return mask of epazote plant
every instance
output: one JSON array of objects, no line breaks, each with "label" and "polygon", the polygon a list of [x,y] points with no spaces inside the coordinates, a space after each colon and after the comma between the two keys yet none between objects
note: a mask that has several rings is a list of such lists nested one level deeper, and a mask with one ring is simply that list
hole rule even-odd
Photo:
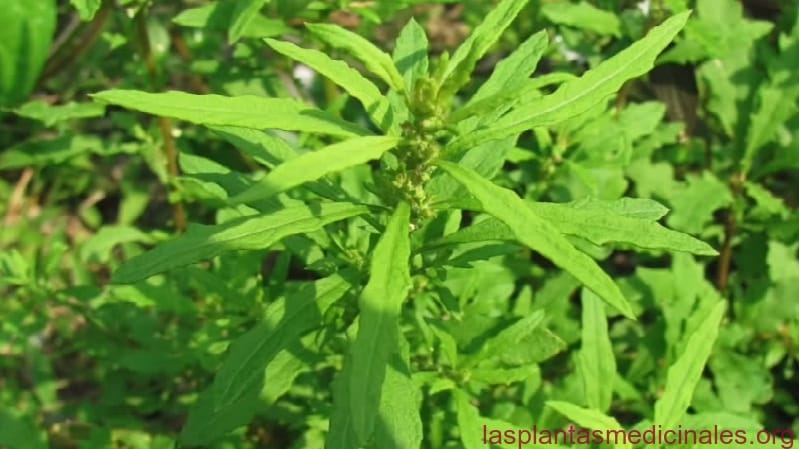
[{"label": "epazote plant", "polygon": [[[604,103],[628,80],[649,72],[658,56],[687,22],[688,12],[672,16],[637,42],[577,78],[556,73],[530,79],[548,43],[544,32],[533,35],[497,66],[488,80],[461,106],[454,97],[465,88],[476,65],[523,8],[527,0],[503,0],[454,53],[430,62],[424,30],[412,19],[399,36],[392,56],[358,35],[329,23],[308,25],[310,32],[323,42],[348,54],[389,88],[386,93],[355,69],[323,52],[267,38],[270,48],[315,70],[359,101],[372,123],[354,123],[290,98],[202,95],[111,90],[93,95],[97,101],[207,126],[268,168],[261,179],[222,169],[187,153],[180,160],[195,176],[176,180],[180,194],[218,207],[218,225],[191,225],[186,233],[128,261],[113,274],[113,283],[131,283],[233,251],[280,250],[283,264],[295,258],[323,278],[270,290],[263,322],[234,341],[212,385],[197,399],[180,439],[185,446],[202,445],[251,420],[264,391],[275,398],[289,389],[309,354],[324,354],[324,365],[338,369],[333,387],[326,442],[327,448],[418,447],[424,438],[421,414],[423,384],[433,393],[451,390],[464,447],[476,447],[479,413],[470,402],[469,382],[485,385],[524,379],[532,367],[562,349],[563,342],[545,328],[543,311],[538,311],[506,327],[476,351],[460,351],[456,339],[439,319],[460,315],[457,301],[428,280],[442,276],[442,267],[484,257],[455,252],[456,247],[488,241],[515,241],[540,254],[583,284],[583,331],[594,334],[579,362],[586,384],[587,408],[553,401],[550,406],[585,427],[606,426],[612,386],[599,384],[594,377],[615,374],[601,300],[632,320],[636,313],[617,285],[581,247],[614,243],[645,250],[717,254],[709,245],[656,223],[668,210],[652,200],[625,199],[613,201],[586,199],[566,204],[531,202],[491,181],[522,132],[553,126]],[[725,307],[720,300],[707,310],[708,324],[691,336],[686,357],[679,359],[654,416],[663,425],[674,425],[683,416],[712,344]],[[279,137],[296,138],[301,132],[308,151],[298,152]],[[434,361],[424,348],[439,346],[444,356]],[[407,340],[422,340],[420,353],[412,354]]]}]

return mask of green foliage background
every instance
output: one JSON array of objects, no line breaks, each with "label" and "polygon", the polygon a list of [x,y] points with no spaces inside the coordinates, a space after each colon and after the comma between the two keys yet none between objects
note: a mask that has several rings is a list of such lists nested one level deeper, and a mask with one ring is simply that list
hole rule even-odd
[{"label": "green foliage background", "polygon": [[799,304],[794,287],[799,283],[799,4],[793,1],[669,0],[336,1],[328,0],[5,0],[0,19],[0,310],[0,448],[483,448],[483,426],[493,429],[561,429],[571,424],[590,429],[707,428],[783,432],[772,443],[740,446],[790,448],[799,425]]}]

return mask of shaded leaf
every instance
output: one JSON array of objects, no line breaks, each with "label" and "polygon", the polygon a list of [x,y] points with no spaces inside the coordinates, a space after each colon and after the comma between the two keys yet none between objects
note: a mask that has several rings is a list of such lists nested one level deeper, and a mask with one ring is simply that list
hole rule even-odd
[{"label": "shaded leaf", "polygon": [[582,303],[582,324],[581,347],[578,357],[578,364],[586,401],[588,407],[604,413],[610,408],[613,391],[613,383],[601,381],[603,379],[613,379],[616,375],[616,362],[608,331],[607,319],[602,302],[589,290],[583,288],[581,297]]},{"label": "shaded leaf", "polygon": [[323,203],[312,206],[302,205],[294,206],[267,215],[247,216],[231,220],[222,224],[213,226],[201,225],[191,225],[186,233],[126,262],[112,276],[112,283],[131,283],[168,270],[212,258],[228,251],[265,249],[289,235],[308,233],[320,229],[327,224],[361,214],[367,213],[368,209],[363,206],[346,203]]},{"label": "shaded leaf", "polygon": [[203,445],[248,422],[255,410],[264,379],[265,367],[267,373],[274,372],[267,367],[279,353],[297,342],[300,336],[319,326],[323,316],[328,308],[351,288],[351,284],[338,274],[310,283],[305,283],[289,296],[281,297],[267,308],[264,321],[234,341],[222,366],[217,374],[211,387],[202,394],[200,399],[190,412],[188,421],[181,434],[181,441],[188,446]]},{"label": "shaded leaf", "polygon": [[331,431],[328,436],[328,446],[333,447],[331,442],[337,442],[336,448],[362,447],[372,437],[381,399],[381,393],[386,376],[388,359],[398,350],[400,310],[411,286],[409,260],[410,252],[409,228],[410,208],[407,203],[400,203],[392,215],[381,238],[373,251],[370,266],[370,278],[359,299],[358,334],[350,346],[349,356],[340,375],[340,393],[334,397],[334,408],[331,419]]},{"label": "shaded leaf", "polygon": [[368,136],[340,142],[318,150],[305,153],[284,163],[279,165],[259,181],[247,190],[231,199],[232,204],[246,203],[267,198],[302,184],[365,162],[380,158],[382,154],[395,146],[400,139],[387,136]]},{"label": "shaded leaf", "polygon": [[662,425],[664,429],[671,429],[676,427],[685,415],[712,349],[719,331],[719,327],[726,308],[726,302],[720,300],[711,310],[701,326],[692,333],[688,340],[684,352],[668,370],[666,385],[662,396],[655,402],[655,424]]}]

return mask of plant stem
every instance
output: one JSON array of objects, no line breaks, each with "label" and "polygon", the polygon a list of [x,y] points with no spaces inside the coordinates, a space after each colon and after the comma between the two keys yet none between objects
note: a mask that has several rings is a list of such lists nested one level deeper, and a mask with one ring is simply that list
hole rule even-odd
[{"label": "plant stem", "polygon": [[[146,14],[149,8],[143,7],[138,13],[135,18],[135,23],[140,52],[146,68],[150,77],[152,88],[155,90],[159,89],[159,73],[152,50],[147,29]],[[177,150],[172,132],[172,127],[171,122],[168,118],[158,116],[158,122],[162,137],[164,151],[167,162],[167,171],[169,178],[170,189],[171,182],[179,175],[177,157]],[[173,214],[176,228],[180,233],[186,230],[186,220],[185,211],[181,202],[178,200],[172,203]]]},{"label": "plant stem", "polygon": [[88,24],[88,28],[85,32],[83,26],[78,26],[64,38],[58,38],[63,43],[57,47],[56,51],[49,59],[38,81],[38,87],[42,86],[45,81],[51,77],[65,70],[69,65],[77,62],[86,52],[92,48],[95,42],[104,28],[106,23],[112,12],[112,5],[110,1],[104,1],[100,9],[97,13],[92,21]]},{"label": "plant stem", "polygon": [[735,234],[737,231],[736,208],[736,203],[742,192],[745,175],[737,172],[730,180],[730,187],[733,194],[733,204],[726,212],[726,216],[724,226],[724,239],[719,258],[719,263],[717,273],[717,286],[719,290],[723,292],[727,289],[733,249],[733,242]]}]

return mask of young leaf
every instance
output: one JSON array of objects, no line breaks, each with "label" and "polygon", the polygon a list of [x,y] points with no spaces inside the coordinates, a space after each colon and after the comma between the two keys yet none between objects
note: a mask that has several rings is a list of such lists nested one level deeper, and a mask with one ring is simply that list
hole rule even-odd
[{"label": "young leaf", "polygon": [[666,47],[685,24],[688,18],[689,12],[683,12],[672,17],[650,31],[645,37],[586,73],[578,79],[564,83],[553,94],[542,97],[537,101],[520,106],[498,120],[489,127],[461,137],[452,142],[446,149],[446,153],[459,153],[482,143],[510,136],[515,136],[526,130],[558,123],[585,112],[617,92],[627,80],[640,76],[651,69],[658,54]]},{"label": "young leaf", "polygon": [[581,347],[578,360],[586,402],[589,408],[605,413],[610,408],[613,392],[613,386],[612,382],[599,381],[603,379],[613,379],[616,375],[616,362],[608,331],[607,319],[603,305],[599,298],[588,289],[582,289],[582,326]]},{"label": "young leaf", "polygon": [[486,81],[470,99],[467,105],[472,104],[477,101],[505,92],[518,91],[534,72],[548,44],[548,39],[546,31],[541,31],[531,36],[512,53],[496,65],[490,77]]},{"label": "young leaf", "polygon": [[376,125],[386,131],[388,124],[386,115],[390,112],[388,101],[374,84],[344,62],[332,59],[324,53],[316,50],[302,48],[292,43],[270,39],[265,39],[266,43],[276,51],[308,66],[341,87],[348,93],[359,100]]},{"label": "young leaf", "polygon": [[[559,401],[547,401],[546,405],[554,409],[561,414],[577,424],[582,428],[598,430],[623,430],[622,427],[615,418],[606,415],[596,410],[586,409],[570,403]],[[631,449],[632,445],[626,441],[626,435],[620,432],[616,434],[621,442],[614,446],[621,449]],[[594,381],[602,381],[599,379],[594,379]]]},{"label": "young leaf", "polygon": [[188,421],[181,433],[181,441],[188,446],[204,445],[236,427],[246,424],[255,410],[253,400],[257,400],[264,378],[264,371],[280,352],[297,342],[300,336],[317,327],[328,308],[351,288],[351,284],[338,274],[310,283],[305,283],[288,297],[282,297],[268,306],[264,321],[234,341],[224,362],[211,387],[204,392],[196,405],[191,410]]},{"label": "young leaf", "polygon": [[392,56],[398,71],[403,75],[406,87],[409,91],[413,89],[418,79],[428,76],[429,67],[428,52],[428,40],[424,30],[412,17],[397,37],[395,48]]},{"label": "young leaf", "polygon": [[292,99],[249,96],[230,97],[217,95],[197,95],[174,91],[163,93],[151,93],[129,90],[107,90],[91,96],[103,102],[155,115],[170,117],[202,125],[233,126],[258,129],[279,129],[289,131],[302,131],[348,137],[371,134],[357,126],[342,120],[326,112],[306,106]]},{"label": "young leaf", "polygon": [[635,319],[630,306],[615,283],[590,257],[576,249],[550,222],[540,217],[520,198],[512,191],[500,187],[481,177],[472,170],[450,162],[440,161],[437,164],[468,189],[479,203],[484,211],[502,221],[512,230],[517,240],[551,260],[556,265],[569,272],[608,303],[629,318]]},{"label": "young leaf", "polygon": [[228,39],[230,43],[234,43],[238,41],[254,18],[258,15],[260,10],[266,2],[268,0],[236,0],[235,6],[228,34]]},{"label": "young leaf", "polygon": [[[402,304],[411,287],[409,262],[410,252],[409,228],[410,206],[403,202],[397,206],[373,252],[370,268],[370,278],[359,299],[360,316],[358,322],[358,334],[350,346],[350,354],[340,380],[346,383],[346,397],[334,398],[334,415],[349,415],[342,421],[352,426],[352,434],[357,440],[357,447],[363,446],[373,435],[381,397],[381,391],[386,375],[386,365],[391,355],[398,350],[399,318]],[[329,439],[337,441],[347,428],[337,429]]]},{"label": "young leaf", "polygon": [[112,283],[131,283],[171,269],[214,257],[228,251],[265,249],[287,236],[315,231],[330,223],[369,212],[366,207],[347,203],[322,203],[315,206],[300,205],[287,208],[271,214],[241,217],[216,226],[196,225],[190,226],[186,233],[126,262],[112,276]]},{"label": "young leaf", "polygon": [[231,199],[231,204],[247,203],[267,198],[302,184],[365,162],[380,158],[382,154],[395,146],[399,139],[395,137],[385,136],[368,136],[348,140],[334,144],[316,151],[308,152],[279,165],[262,179],[245,191]]},{"label": "young leaf", "polygon": [[102,4],[102,0],[70,0],[70,3],[78,10],[81,20],[86,21],[92,20],[94,16],[101,6]]},{"label": "young leaf", "polygon": [[600,9],[585,1],[579,3],[567,2],[549,2],[542,4],[541,13],[553,23],[571,26],[595,32],[602,35],[620,36],[621,32],[621,22],[617,16],[611,12]]},{"label": "young leaf", "polygon": [[454,94],[467,83],[477,63],[496,42],[507,27],[511,24],[523,7],[527,4],[528,0],[502,0],[486,17],[484,21],[476,27],[467,40],[460,45],[449,62],[441,80],[441,91],[443,96],[448,97]]},{"label": "young leaf", "polygon": [[306,24],[307,28],[316,36],[329,45],[344,50],[364,64],[368,70],[378,76],[397,92],[405,92],[404,79],[397,70],[390,56],[378,48],[368,40],[357,34],[333,24]]},{"label": "young leaf", "polygon": [[761,87],[758,91],[759,106],[752,116],[746,136],[746,142],[741,164],[744,172],[748,171],[759,149],[776,136],[778,128],[791,116],[797,112],[796,102],[799,95],[799,87],[787,88],[783,86],[773,86],[769,85]]},{"label": "young leaf", "polygon": [[667,381],[663,394],[655,404],[655,424],[662,425],[664,429],[673,429],[679,424],[690,404],[696,387],[699,381],[718,334],[720,324],[726,308],[726,302],[720,300],[709,313],[702,325],[691,334],[685,347],[685,351],[669,369],[667,375]]}]

